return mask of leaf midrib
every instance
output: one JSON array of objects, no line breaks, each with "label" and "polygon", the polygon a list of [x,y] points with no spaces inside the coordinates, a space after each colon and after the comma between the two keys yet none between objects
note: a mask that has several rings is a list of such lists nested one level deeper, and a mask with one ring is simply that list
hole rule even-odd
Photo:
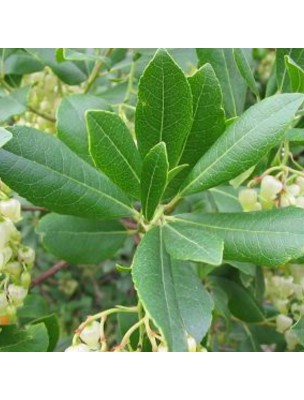
[{"label": "leaf midrib", "polygon": [[[271,114],[259,124],[255,126],[255,127],[251,129],[244,135],[230,146],[227,150],[204,170],[191,182],[181,191],[181,195],[182,194],[198,180],[205,174],[215,165],[221,160],[236,146],[245,139],[246,139],[248,135],[259,128],[259,126],[263,125],[277,114],[280,114],[281,110],[281,109]],[[290,102],[289,101],[289,105],[294,102],[296,101],[294,100]]]}]

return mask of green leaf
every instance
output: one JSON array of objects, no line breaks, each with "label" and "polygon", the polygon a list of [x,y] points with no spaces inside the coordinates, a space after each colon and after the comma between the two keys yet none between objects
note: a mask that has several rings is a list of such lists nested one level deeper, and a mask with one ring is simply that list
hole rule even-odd
[{"label": "green leaf", "polygon": [[173,168],[179,161],[184,142],[191,128],[192,122],[192,98],[190,86],[182,71],[177,65],[168,53],[164,50],[159,50],[146,68],[139,82],[138,97],[138,101],[136,109],[135,128],[140,153],[145,157],[149,150],[157,144],[162,141],[166,143],[170,168]]},{"label": "green leaf", "polygon": [[231,186],[220,186],[213,188],[209,189],[217,208],[219,212],[240,212],[242,211],[242,207],[239,201],[238,196],[238,190],[234,188]]},{"label": "green leaf", "polygon": [[300,319],[293,325],[291,329],[296,335],[298,339],[301,346],[304,346],[304,316],[302,315]]},{"label": "green leaf", "polygon": [[58,62],[69,61],[97,61],[101,62],[107,66],[109,68],[111,63],[109,58],[101,55],[94,54],[94,49],[82,49],[83,51],[79,49],[67,48],[57,48],[56,51],[55,56],[56,54],[56,59]]},{"label": "green leaf", "polygon": [[[185,143],[180,162],[182,164],[187,164],[191,167],[186,169],[173,181],[168,190],[176,191],[184,180],[191,169],[196,163],[216,141],[225,130],[225,118],[224,111],[222,107],[222,97],[221,88],[213,69],[210,64],[206,64],[197,71],[192,77],[188,78],[193,97],[193,124],[189,135]],[[168,195],[174,193],[167,191]]]},{"label": "green leaf", "polygon": [[53,352],[59,339],[60,335],[60,328],[58,319],[55,314],[52,314],[45,316],[34,321],[31,323],[34,325],[43,323],[45,326],[47,330],[49,339],[49,345],[47,351],[49,352]]},{"label": "green leaf", "polygon": [[197,50],[197,54],[199,61],[199,67],[209,62],[214,70],[222,88],[225,110],[228,117],[232,117],[240,115],[244,108],[247,88],[245,83],[239,72],[233,56],[232,49],[227,48],[217,49],[210,49],[202,48]]},{"label": "green leaf", "polygon": [[25,299],[23,306],[17,310],[17,314],[22,323],[27,323],[42,317],[50,313],[49,307],[47,302],[45,298],[40,295],[36,294],[30,293]]},{"label": "green leaf", "polygon": [[4,128],[0,127],[0,148],[5,145],[8,141],[12,139],[12,135],[11,132],[10,132]]},{"label": "green leaf", "polygon": [[148,220],[152,219],[155,211],[162,197],[167,183],[168,169],[169,168],[165,143],[161,142],[151,149],[150,151],[146,156],[143,163],[141,178],[141,197],[143,214]]},{"label": "green leaf", "polygon": [[299,67],[303,69],[304,67],[304,50],[300,48],[276,48],[276,75],[277,87],[279,91],[289,91],[290,81],[289,83],[289,78],[285,62],[285,57],[286,55],[290,56]]},{"label": "green leaf", "polygon": [[304,129],[298,128],[293,128],[288,130],[287,130],[285,134],[284,139],[289,141],[296,142],[304,142]]},{"label": "green leaf", "polygon": [[54,214],[49,214],[40,221],[37,231],[42,235],[44,246],[53,254],[60,258],[76,264],[97,264],[102,261],[113,256],[123,244],[127,236],[127,232],[123,226],[117,221],[98,221],[70,216],[65,216]]},{"label": "green leaf", "polygon": [[63,98],[58,108],[57,115],[57,134],[61,141],[63,142],[80,157],[89,163],[94,165],[93,161],[89,152],[88,136],[85,118],[85,112],[88,110],[110,110],[110,106],[102,98],[86,94],[75,94]]},{"label": "green leaf", "polygon": [[290,57],[286,55],[285,58],[284,56],[286,66],[289,76],[292,92],[304,93],[304,70],[293,61]]},{"label": "green leaf", "polygon": [[55,52],[57,50],[50,48],[27,48],[26,51],[30,54],[39,62],[50,67],[57,76],[64,82],[70,85],[78,85],[87,79],[90,73],[91,68],[89,68],[83,61],[77,62],[70,62],[58,63],[56,59]]},{"label": "green leaf", "polygon": [[154,227],[145,235],[137,249],[133,262],[132,269],[132,274],[134,282],[139,298],[145,309],[165,338],[170,351],[187,351],[187,334],[192,335],[199,342],[210,326],[212,305],[210,298],[206,292],[202,287],[199,280],[189,265],[171,261],[169,256],[164,247],[161,227]]},{"label": "green leaf", "polygon": [[242,286],[231,280],[225,278],[212,276],[213,277],[209,277],[209,281],[211,282],[212,286],[219,287],[224,290],[228,297],[228,306],[231,313],[236,317],[241,320],[249,323],[260,322],[264,320],[265,318],[263,311],[249,290],[246,289]]},{"label": "green leaf", "polygon": [[197,343],[200,343],[208,331],[211,325],[212,319],[213,302],[211,296],[202,284],[192,266],[188,263],[175,260],[171,260],[173,281],[177,295],[177,301],[180,312],[186,331],[195,339]]},{"label": "green leaf", "polygon": [[172,169],[168,172],[168,183],[172,180],[182,171],[190,165],[186,164],[183,164],[178,166],[177,166]]},{"label": "green leaf", "polygon": [[23,113],[27,110],[27,105],[28,95],[30,87],[28,86],[22,87],[24,88],[17,89],[3,97],[0,97],[0,122],[5,122],[10,118],[14,116],[19,115]]},{"label": "green leaf", "polygon": [[14,190],[34,204],[48,208],[55,212],[97,219],[130,216],[134,213],[130,207],[129,199],[113,184],[104,176],[78,157],[57,138],[27,127],[16,126],[8,129],[13,134],[13,138],[0,151],[0,175],[4,182]]},{"label": "green leaf", "polygon": [[20,329],[14,326],[3,327],[0,336],[0,352],[46,352],[48,348],[49,344],[49,340],[48,333],[47,329],[44,323],[40,323],[35,325],[31,325],[24,329]]},{"label": "green leaf", "polygon": [[11,49],[7,48],[5,49],[0,49],[0,57],[4,62],[0,64],[0,75],[9,75],[7,74],[21,75],[28,74],[42,70],[44,68],[44,64],[37,60],[30,54],[23,49],[19,48],[20,49]]},{"label": "green leaf", "polygon": [[290,259],[295,259],[304,255],[304,229],[302,221],[304,217],[304,210],[297,208],[290,207],[288,208],[257,212],[247,213],[205,214],[204,213],[179,215],[173,217],[177,221],[182,222],[186,225],[194,226],[202,229],[202,235],[204,231],[217,235],[224,240],[224,259],[238,261],[251,262],[262,265],[271,266],[285,265]]},{"label": "green leaf", "polygon": [[224,133],[211,148],[198,162],[188,176],[180,192],[184,195],[198,192],[213,187],[230,180],[257,163],[278,141],[282,139],[286,130],[290,125],[297,110],[303,102],[304,96],[299,94],[283,94],[270,97],[256,104],[249,109],[231,125],[227,129]]},{"label": "green leaf", "polygon": [[218,237],[206,232],[202,233],[201,229],[193,226],[187,226],[183,223],[176,222],[172,222],[164,226],[164,237],[166,248],[172,258],[180,260],[187,260],[208,263],[214,265],[219,265],[222,263],[224,242]]},{"label": "green leaf", "polygon": [[140,156],[130,132],[125,124],[117,114],[105,111],[89,111],[86,115],[89,137],[90,152],[96,166],[102,171],[115,183],[122,189],[136,198],[140,198],[140,186],[141,160]]},{"label": "green leaf", "polygon": [[250,63],[249,59],[248,58],[248,49],[236,48],[234,49],[233,50],[233,54],[238,68],[241,75],[244,79],[251,91],[259,98],[259,92]]}]

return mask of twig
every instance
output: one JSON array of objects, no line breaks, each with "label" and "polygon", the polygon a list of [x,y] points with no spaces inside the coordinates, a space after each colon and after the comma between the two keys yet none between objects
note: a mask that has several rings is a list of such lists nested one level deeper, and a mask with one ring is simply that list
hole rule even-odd
[{"label": "twig", "polygon": [[48,210],[46,208],[33,206],[22,206],[22,211],[30,211],[35,212],[33,211],[47,212]]},{"label": "twig", "polygon": [[33,114],[34,113],[44,119],[50,122],[55,123],[56,121],[56,119],[55,118],[44,113],[31,106],[28,106],[29,112],[30,110]]},{"label": "twig", "polygon": [[44,272],[32,281],[32,285],[30,286],[34,287],[37,286],[41,284],[49,278],[54,275],[61,270],[67,267],[68,267],[69,264],[66,261],[62,260],[61,260],[56,263],[48,270]]}]

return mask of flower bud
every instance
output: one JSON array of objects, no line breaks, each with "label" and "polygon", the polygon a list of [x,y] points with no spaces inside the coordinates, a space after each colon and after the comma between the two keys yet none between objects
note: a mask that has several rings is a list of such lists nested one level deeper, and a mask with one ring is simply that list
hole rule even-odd
[{"label": "flower bud", "polygon": [[283,314],[281,314],[276,317],[276,323],[277,331],[281,333],[283,333],[292,326],[293,322],[292,318],[289,317]]},{"label": "flower bud", "polygon": [[299,342],[297,335],[291,330],[288,331],[284,333],[285,341],[286,341],[288,350],[290,350],[290,351],[294,350]]},{"label": "flower bud", "polygon": [[9,305],[6,310],[8,318],[9,318],[9,321],[13,321],[15,319],[17,310],[16,311],[16,307],[13,305]]},{"label": "flower bud", "polygon": [[256,190],[252,189],[244,189],[240,191],[238,196],[240,204],[241,204],[244,211],[252,211],[257,201],[257,194]]},{"label": "flower bud", "polygon": [[261,188],[260,195],[262,199],[266,201],[273,200],[275,199],[277,194],[280,193],[283,188],[283,185],[281,181],[280,181],[276,178],[270,175],[265,175],[267,176],[264,176],[261,182]]},{"label": "flower bud", "polygon": [[90,350],[89,346],[86,345],[86,344],[80,343],[82,344],[73,345],[69,347],[64,351],[66,352],[89,352]]},{"label": "flower bud", "polygon": [[2,250],[6,247],[8,242],[10,238],[10,233],[7,228],[6,221],[2,221],[1,223],[0,221],[0,251]]},{"label": "flower bud", "polygon": [[28,265],[34,264],[33,263],[35,259],[35,252],[32,248],[28,247],[24,247],[21,249],[19,249],[18,254],[18,258],[20,262],[23,262]]},{"label": "flower bud", "polygon": [[159,344],[157,351],[160,352],[168,352],[168,348],[167,346],[163,344]]},{"label": "flower bud", "polygon": [[97,346],[100,339],[100,325],[97,321],[93,321],[93,322],[89,324],[84,328],[80,334],[80,337],[83,342],[89,346],[89,347],[94,348]]},{"label": "flower bud", "polygon": [[295,204],[297,207],[304,208],[304,196],[300,196],[296,198],[296,204]]},{"label": "flower bud", "polygon": [[28,291],[28,290],[21,286],[16,285],[14,284],[10,284],[8,287],[8,294],[11,301],[15,306],[19,306],[23,304],[23,301],[27,295]]},{"label": "flower bud", "polygon": [[6,264],[4,268],[5,272],[6,272],[11,275],[15,277],[19,277],[22,271],[22,266],[19,261],[14,261]]},{"label": "flower bud", "polygon": [[29,288],[31,281],[31,275],[28,271],[24,271],[24,273],[23,271],[20,278],[20,282],[22,286],[23,287],[27,289]]},{"label": "flower bud", "polygon": [[296,183],[300,188],[300,194],[304,194],[304,178],[300,176],[298,178],[297,176]]},{"label": "flower bud", "polygon": [[9,218],[10,220],[14,222],[18,222],[21,218],[21,206],[19,201],[15,199],[8,199],[10,200],[0,201],[0,214],[1,214],[5,217]]},{"label": "flower bud", "polygon": [[280,206],[284,208],[285,207],[291,206],[296,204],[296,200],[294,196],[286,193],[285,195],[285,193],[281,195],[280,200]]},{"label": "flower bud", "polygon": [[291,195],[296,197],[297,196],[300,194],[301,189],[299,185],[295,184],[291,184],[286,187],[286,191]]},{"label": "flower bud", "polygon": [[196,352],[197,348],[197,344],[195,340],[192,336],[188,335],[187,338],[188,351],[191,352]]}]

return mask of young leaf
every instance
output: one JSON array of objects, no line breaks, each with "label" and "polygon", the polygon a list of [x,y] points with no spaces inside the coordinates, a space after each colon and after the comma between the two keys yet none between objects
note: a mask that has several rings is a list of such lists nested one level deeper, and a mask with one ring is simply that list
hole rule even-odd
[{"label": "young leaf", "polygon": [[127,237],[127,232],[121,224],[117,221],[98,221],[70,216],[65,216],[54,214],[49,214],[41,219],[37,230],[42,236],[44,246],[53,254],[60,258],[76,264],[97,264],[102,261],[115,255],[115,254],[123,244]]},{"label": "young leaf", "polygon": [[251,91],[259,98],[259,92],[255,78],[248,59],[248,49],[236,48],[234,49],[233,50],[233,54],[238,68],[240,73],[246,82]]},{"label": "young leaf", "polygon": [[132,270],[132,274],[135,286],[140,300],[153,321],[163,334],[166,340],[170,351],[187,351],[187,335],[189,334],[194,337],[199,342],[210,326],[212,306],[210,298],[204,289],[201,289],[200,282],[193,271],[190,266],[171,261],[169,256],[164,247],[162,228],[155,227],[146,234],[138,247],[133,261]]},{"label": "young leaf", "polygon": [[18,89],[17,89],[3,97],[0,97],[0,122],[4,122],[15,115],[19,115],[23,113],[27,110],[27,100],[30,86],[28,86]]},{"label": "young leaf", "polygon": [[49,344],[49,340],[48,333],[47,329],[44,323],[40,323],[35,325],[31,325],[24,329],[20,329],[14,326],[10,326],[2,328],[0,338],[0,352],[46,352],[48,348]]},{"label": "young leaf", "polygon": [[219,186],[209,190],[212,196],[218,211],[221,212],[240,212],[242,211],[242,207],[239,201],[238,196],[238,190],[234,188],[231,186]]},{"label": "young leaf", "polygon": [[193,123],[188,137],[185,143],[183,152],[181,157],[180,164],[188,164],[189,166],[173,180],[166,193],[167,197],[176,193],[181,184],[185,179],[191,169],[196,163],[216,141],[225,130],[225,115],[222,106],[222,94],[220,85],[210,64],[207,64],[202,67],[192,76],[188,79],[191,89],[193,97]]},{"label": "young leaf", "polygon": [[233,281],[225,278],[212,276],[208,278],[211,284],[224,290],[228,297],[228,305],[231,312],[234,316],[241,320],[249,323],[260,322],[264,320],[265,316],[261,307],[253,296],[251,292],[245,289],[244,287]]},{"label": "young leaf", "polygon": [[304,255],[304,231],[302,220],[304,217],[304,210],[290,207],[288,208],[249,213],[204,214],[204,213],[174,216],[174,220],[189,226],[194,226],[201,229],[202,235],[205,231],[217,235],[224,240],[224,258],[228,260],[247,261],[262,265],[270,266],[285,265],[289,260],[298,258]]},{"label": "young leaf", "polygon": [[289,56],[300,68],[304,69],[304,53],[303,49],[299,48],[276,48],[276,63],[275,67],[277,87],[279,91],[283,92],[289,90],[290,83],[288,78],[288,74],[285,62],[285,55]]},{"label": "young leaf", "polygon": [[291,88],[293,92],[304,93],[304,70],[293,61],[289,56],[284,56],[286,66],[289,76]]},{"label": "young leaf", "polygon": [[12,135],[11,132],[10,132],[4,128],[0,127],[0,148],[5,145],[8,141],[12,139]]},{"label": "young leaf", "polygon": [[110,178],[115,183],[126,192],[138,199],[140,196],[140,185],[141,159],[133,139],[126,125],[117,114],[105,111],[89,111],[86,115],[89,137],[89,142],[90,152],[96,166]]},{"label": "young leaf", "polygon": [[85,112],[90,109],[99,110],[110,110],[110,107],[102,98],[86,94],[75,94],[63,98],[58,108],[57,115],[57,135],[60,139],[63,142],[80,157],[92,165],[94,165],[94,163],[89,152],[88,136],[85,119]]},{"label": "young leaf", "polygon": [[168,172],[168,183],[172,180],[182,171],[190,165],[186,164],[182,164],[175,167]]},{"label": "young leaf", "polygon": [[26,51],[34,57],[41,64],[49,66],[52,70],[61,80],[69,85],[77,85],[81,83],[87,79],[90,73],[92,67],[88,69],[88,66],[82,61],[72,62],[68,61],[63,63],[58,63],[55,56],[55,49],[49,48],[27,48]]},{"label": "young leaf", "polygon": [[182,71],[177,65],[168,53],[164,50],[158,50],[154,57],[145,70],[139,82],[138,97],[138,101],[136,109],[135,128],[140,153],[145,157],[149,150],[157,144],[162,141],[166,143],[170,168],[173,168],[179,160],[184,142],[191,128],[192,120],[192,97],[190,87]]},{"label": "young leaf", "polygon": [[164,142],[161,142],[151,149],[149,153],[146,156],[143,163],[141,178],[141,197],[143,214],[149,221],[153,217],[155,210],[159,203],[166,187],[168,174],[168,161],[167,157],[166,146]]},{"label": "young leaf", "polygon": [[11,188],[34,204],[48,208],[58,213],[69,214],[83,217],[100,219],[127,216],[132,216],[133,212],[130,206],[130,201],[122,191],[113,184],[104,176],[78,157],[57,138],[27,127],[16,126],[8,129],[13,134],[13,138],[0,150],[0,176]]},{"label": "young leaf", "polygon": [[201,48],[196,50],[199,61],[199,66],[209,63],[211,64],[214,70],[222,88],[225,110],[228,117],[232,117],[240,115],[244,108],[247,87],[239,72],[233,56],[232,49],[224,48],[212,49]]},{"label": "young leaf", "polygon": [[222,261],[224,243],[219,237],[206,232],[202,233],[201,229],[194,226],[187,226],[183,223],[176,222],[172,222],[165,225],[163,229],[164,231],[164,237],[166,248],[171,257],[175,259],[202,262],[214,265],[220,265]]},{"label": "young leaf", "polygon": [[248,169],[255,164],[283,137],[286,130],[292,122],[294,115],[304,100],[304,96],[300,94],[283,94],[270,97],[249,108],[245,113],[234,122],[203,157],[198,162],[190,173],[182,187],[181,193],[184,195],[198,192],[213,187],[230,180]]}]

